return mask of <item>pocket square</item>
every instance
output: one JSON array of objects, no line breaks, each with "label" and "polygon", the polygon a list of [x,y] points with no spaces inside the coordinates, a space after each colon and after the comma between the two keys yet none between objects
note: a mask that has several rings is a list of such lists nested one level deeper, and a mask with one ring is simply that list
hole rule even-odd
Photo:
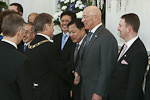
[{"label": "pocket square", "polygon": [[128,65],[128,63],[124,60],[122,60],[121,63],[122,64]]}]

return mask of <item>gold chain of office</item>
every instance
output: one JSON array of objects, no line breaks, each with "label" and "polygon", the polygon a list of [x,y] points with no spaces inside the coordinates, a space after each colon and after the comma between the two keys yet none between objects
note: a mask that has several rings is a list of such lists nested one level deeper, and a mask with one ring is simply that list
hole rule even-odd
[{"label": "gold chain of office", "polygon": [[32,49],[46,42],[51,42],[48,40],[45,40],[41,41],[33,45],[30,45],[31,41],[28,45],[28,48],[31,49]]}]

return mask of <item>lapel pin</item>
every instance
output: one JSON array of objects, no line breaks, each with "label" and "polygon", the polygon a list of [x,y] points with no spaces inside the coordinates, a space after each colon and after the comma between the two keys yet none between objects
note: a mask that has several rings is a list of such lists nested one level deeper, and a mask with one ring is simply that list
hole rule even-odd
[{"label": "lapel pin", "polygon": [[127,56],[126,54],[125,57]]}]

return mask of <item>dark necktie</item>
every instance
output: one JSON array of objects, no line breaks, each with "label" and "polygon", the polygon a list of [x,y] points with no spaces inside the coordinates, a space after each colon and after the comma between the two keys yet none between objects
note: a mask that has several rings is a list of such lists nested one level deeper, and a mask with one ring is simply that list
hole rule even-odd
[{"label": "dark necktie", "polygon": [[24,45],[24,52],[26,50],[26,46],[28,45]]},{"label": "dark necktie", "polygon": [[74,62],[75,62],[78,52],[79,43],[78,45],[77,43],[75,48],[74,55]]},{"label": "dark necktie", "polygon": [[83,59],[84,52],[86,47],[89,43],[91,38],[92,32],[90,32],[87,34],[86,41],[84,43],[82,51],[82,55],[81,55]]}]

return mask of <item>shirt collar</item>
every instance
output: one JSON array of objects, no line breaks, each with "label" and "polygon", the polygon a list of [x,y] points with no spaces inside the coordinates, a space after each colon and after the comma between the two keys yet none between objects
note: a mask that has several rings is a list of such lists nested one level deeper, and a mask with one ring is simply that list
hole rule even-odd
[{"label": "shirt collar", "polygon": [[44,34],[38,33],[36,34],[44,37],[47,39],[51,42],[53,42],[53,40],[51,40],[49,36],[48,36]]},{"label": "shirt collar", "polygon": [[128,49],[134,42],[138,37],[138,34],[137,36],[127,42],[126,43]]},{"label": "shirt collar", "polygon": [[95,33],[95,32],[97,29],[99,27],[103,24],[101,23],[99,24],[92,29],[91,32],[94,33]]},{"label": "shirt collar", "polygon": [[12,45],[17,49],[18,49],[16,44],[8,40],[4,39],[0,40],[8,43]]},{"label": "shirt collar", "polygon": [[79,43],[76,43],[80,45],[79,46],[81,45],[86,35],[85,35]]},{"label": "shirt collar", "polygon": [[26,43],[23,44],[27,46],[30,42]]},{"label": "shirt collar", "polygon": [[65,33],[63,31],[63,35],[66,34],[68,38],[69,35],[69,32]]}]

